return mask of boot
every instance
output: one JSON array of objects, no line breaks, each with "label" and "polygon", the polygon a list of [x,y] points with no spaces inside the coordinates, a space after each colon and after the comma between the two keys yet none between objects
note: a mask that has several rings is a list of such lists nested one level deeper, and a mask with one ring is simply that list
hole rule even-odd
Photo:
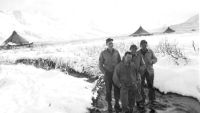
[{"label": "boot", "polygon": [[149,100],[148,104],[155,105],[153,104],[157,104],[159,103],[155,100]]},{"label": "boot", "polygon": [[130,113],[130,111],[128,110],[126,111],[122,111],[122,113]]},{"label": "boot", "polygon": [[143,99],[141,94],[140,93],[139,89],[137,89],[136,94],[136,101],[142,101],[142,99]]},{"label": "boot", "polygon": [[116,112],[121,112],[122,110],[122,109],[119,104],[119,102],[116,102],[114,107]]},{"label": "boot", "polygon": [[145,108],[145,104],[140,102],[137,102],[137,107],[140,111],[141,110]]},{"label": "boot", "polygon": [[130,108],[129,113],[133,113],[133,109],[131,109]]},{"label": "boot", "polygon": [[122,113],[129,113],[130,111],[129,107],[124,108],[122,109]]},{"label": "boot", "polygon": [[114,111],[112,110],[112,106],[111,102],[108,102],[108,111],[110,112]]}]

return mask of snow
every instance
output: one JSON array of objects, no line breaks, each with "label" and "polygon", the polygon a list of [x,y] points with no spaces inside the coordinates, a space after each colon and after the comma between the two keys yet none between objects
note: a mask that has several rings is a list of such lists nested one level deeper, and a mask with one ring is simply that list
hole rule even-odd
[{"label": "snow", "polygon": [[73,77],[60,72],[57,70],[50,71],[46,71],[42,69],[38,69],[32,66],[22,65],[1,65],[0,70],[1,68],[0,75],[0,109],[1,113],[82,113],[87,112],[87,108],[91,108],[92,96],[93,95],[91,91],[92,89],[92,85],[83,79]]},{"label": "snow", "polygon": [[[37,112],[73,112],[80,112],[76,110],[86,110],[86,108],[91,106],[91,99],[92,95],[91,91],[94,86],[82,80],[68,76],[55,70],[56,71],[46,71],[34,68],[30,66],[20,65],[15,66],[1,65],[1,74],[0,91],[1,95],[0,100],[1,104],[0,111],[15,112],[27,112],[26,110]],[[154,86],[162,92],[167,93],[171,92],[186,96],[190,96],[200,100],[200,93],[199,89],[200,85],[199,64],[199,51],[194,51],[192,44],[194,40],[196,49],[199,49],[199,33],[187,33],[183,34],[173,34],[138,37],[123,37],[114,39],[114,47],[118,49],[122,57],[127,49],[128,51],[131,44],[139,45],[139,41],[146,39],[150,48],[155,51],[159,42],[167,39],[169,43],[177,43],[177,47],[180,48],[189,60],[189,64],[185,64],[184,60],[178,60],[179,65],[176,65],[173,58],[168,55],[164,55],[163,53],[155,52],[158,59],[158,62],[154,65],[155,73]],[[100,40],[98,41],[80,42],[69,44],[54,45],[30,48],[26,48],[10,50],[1,50],[0,53],[1,54],[0,61],[1,64],[13,64],[18,59],[37,59],[39,58],[48,59],[56,62],[56,65],[66,64],[78,72],[83,73],[85,72],[91,76],[100,76],[102,75],[99,70],[97,65],[100,52],[105,49],[105,40]],[[76,105],[81,105],[78,109],[76,109]],[[51,107],[49,107],[49,103],[51,103]],[[12,107],[12,110],[7,108]]]},{"label": "snow", "polygon": [[10,42],[9,41],[8,45],[17,45],[17,44]]},{"label": "snow", "polygon": [[[199,59],[193,59],[193,62],[198,65],[194,65],[194,63],[192,63],[189,65],[184,66],[184,65],[179,66],[173,65],[173,62],[169,62],[171,61],[167,58],[165,57],[158,57],[158,63],[154,66],[155,70],[155,79],[154,86],[160,90],[161,91],[167,93],[167,92],[171,92],[179,94],[186,96],[191,96],[197,98],[199,101],[200,99],[200,93],[196,88],[199,84],[200,83],[199,68]],[[200,55],[196,56],[197,57]]]}]

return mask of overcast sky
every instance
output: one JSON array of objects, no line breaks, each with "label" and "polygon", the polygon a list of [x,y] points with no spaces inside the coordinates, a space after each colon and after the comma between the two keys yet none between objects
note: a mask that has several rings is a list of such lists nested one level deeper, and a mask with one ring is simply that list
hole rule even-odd
[{"label": "overcast sky", "polygon": [[198,4],[199,6],[199,0],[136,0],[79,0],[0,0],[0,10],[11,10],[34,11],[38,11],[48,15],[55,16],[55,15],[61,18],[71,18],[71,17],[79,19],[83,21],[90,22],[94,23],[95,25],[102,26],[107,26],[124,27],[128,28],[133,29],[133,25],[138,28],[141,24],[144,28],[149,29],[161,27],[165,25],[170,25],[180,23],[186,20],[190,17],[195,15],[199,13]]}]

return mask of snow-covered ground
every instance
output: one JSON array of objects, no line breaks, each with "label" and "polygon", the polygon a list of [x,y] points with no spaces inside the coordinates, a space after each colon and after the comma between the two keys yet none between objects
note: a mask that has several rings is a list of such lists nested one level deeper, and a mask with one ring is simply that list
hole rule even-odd
[{"label": "snow-covered ground", "polygon": [[[197,50],[199,47],[199,33],[187,33],[183,34],[172,34],[160,35],[141,37],[128,37],[118,38],[114,39],[114,45],[119,51],[122,57],[124,55],[125,51],[129,50],[130,45],[134,43],[138,45],[141,40],[144,39],[148,41],[149,46],[155,51],[158,61],[154,66],[155,71],[155,75],[154,86],[162,92],[166,93],[171,92],[179,94],[186,96],[190,96],[196,98],[200,101],[200,92],[199,88],[200,86],[199,63],[199,51]],[[56,71],[45,71],[31,67],[27,67],[23,65],[24,66],[5,66],[7,67],[1,66],[1,75],[2,81],[9,81],[0,83],[6,85],[1,85],[0,94],[8,97],[12,97],[10,102],[17,103],[13,105],[16,110],[18,105],[21,105],[20,110],[27,109],[24,103],[32,99],[32,93],[36,101],[31,102],[39,106],[38,113],[44,106],[49,108],[49,103],[52,103],[52,110],[59,110],[64,111],[65,109],[72,110],[77,110],[76,107],[71,107],[74,109],[68,109],[68,106],[75,106],[74,103],[66,105],[62,104],[69,99],[77,97],[75,96],[70,97],[70,95],[84,95],[77,99],[84,103],[81,107],[86,104],[84,111],[88,107],[91,100],[92,95],[90,91],[92,88],[85,89],[85,87],[91,86],[81,80],[79,80],[84,83],[73,87],[73,85],[68,86],[70,82],[79,81],[74,78],[73,80],[68,76]],[[62,45],[58,45],[43,47],[28,48],[12,50],[1,50],[0,53],[1,55],[0,60],[0,64],[13,63],[18,59],[36,59],[40,58],[47,59],[51,60],[57,63],[56,66],[60,65],[65,64],[71,67],[78,72],[82,73],[86,72],[92,76],[100,76],[101,74],[99,70],[97,65],[100,52],[105,48],[105,40],[100,41],[84,42]],[[165,41],[163,40],[167,40],[171,44],[177,43],[177,48],[180,48],[182,53],[186,56],[189,61],[186,65],[185,60],[181,59],[177,61],[179,65],[175,64],[173,58],[169,55],[165,55],[157,50],[159,43]],[[12,86],[21,92],[18,93],[11,90],[7,89],[8,94],[4,93],[4,89],[11,88],[12,84],[16,83],[17,80],[21,82],[19,85]],[[59,91],[54,89],[58,87],[65,87],[66,90],[61,94],[54,93]],[[20,84],[27,84],[33,89],[28,92],[23,92],[25,86]],[[18,100],[21,98],[21,93],[26,94],[22,100],[22,102]],[[51,96],[46,96],[48,91],[53,92]],[[45,86],[41,87],[47,92],[42,92],[38,86]],[[81,94],[76,88],[80,88],[86,92],[81,91]],[[0,109],[8,110],[8,106],[3,108],[1,106]],[[2,103],[0,105],[9,105],[1,101]],[[31,69],[35,70],[29,72],[26,70]],[[64,100],[59,102],[55,100],[57,99]],[[194,50],[193,45],[193,40],[196,51]],[[51,85],[51,87],[44,85],[43,84]],[[7,99],[1,96],[0,99]],[[7,75],[12,72],[14,74]],[[35,93],[39,90],[39,94]],[[61,108],[57,107],[61,104]],[[34,111],[36,107],[33,107],[33,111]],[[51,81],[55,84],[50,84]],[[55,106],[52,101],[55,101]],[[18,79],[16,75],[20,76]],[[11,71],[5,71],[7,70],[13,70]],[[55,74],[59,73],[58,76]],[[6,86],[3,90],[1,89]],[[72,94],[67,94],[70,92]],[[3,77],[7,79],[3,79]],[[29,76],[22,76],[27,75]],[[67,93],[66,95],[63,94]]]},{"label": "snow-covered ground", "polygon": [[91,89],[92,91],[92,85],[82,79],[73,77],[69,75],[62,73],[57,70],[47,71],[30,66],[24,65],[1,65],[0,68],[0,112],[3,113],[83,113],[88,111],[87,108],[90,108],[92,100],[91,101],[92,94]]}]

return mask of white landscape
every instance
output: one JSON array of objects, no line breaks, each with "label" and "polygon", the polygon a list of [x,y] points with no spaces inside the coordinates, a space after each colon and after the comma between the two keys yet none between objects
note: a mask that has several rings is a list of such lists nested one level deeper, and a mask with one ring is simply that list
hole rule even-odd
[{"label": "white landscape", "polygon": [[[90,0],[82,1],[76,0],[72,1],[68,0],[60,0],[56,1],[50,0],[20,0],[16,1],[8,0],[0,0],[0,113],[89,113],[91,109],[95,108],[93,99],[97,99],[99,87],[97,87],[98,80],[103,76],[98,67],[99,54],[106,48],[105,40],[109,37],[113,38],[114,48],[117,48],[122,58],[126,51],[128,51],[131,44],[135,44],[139,47],[140,40],[146,40],[148,43],[148,47],[154,51],[158,61],[154,66],[155,73],[154,82],[154,86],[162,95],[175,94],[181,97],[186,97],[193,100],[198,103],[194,113],[200,113],[200,85],[199,62],[199,13],[196,9],[198,5],[198,0],[186,0],[173,2],[173,0],[165,1],[155,0],[155,2],[145,1],[147,4],[143,4],[144,0],[135,2],[131,1],[124,2],[116,0],[96,2]],[[13,31],[34,44],[30,47],[24,46],[22,47],[6,48],[4,41],[10,37]],[[136,31],[140,25],[146,30],[154,34],[150,36],[145,36],[133,37],[129,35]],[[169,34],[162,34],[167,27],[173,28],[176,32]],[[176,111],[158,111],[158,113],[176,113]],[[84,77],[77,77],[71,72],[75,72]],[[94,79],[99,78],[93,82],[88,82],[88,79]],[[181,5],[179,2],[186,3]]]},{"label": "white landscape", "polygon": [[[0,101],[2,102],[0,105],[1,111],[8,113],[12,112],[25,113],[29,110],[29,112],[42,112],[40,113],[49,112],[69,113],[82,112],[86,112],[88,108],[92,107],[91,104],[91,98],[97,95],[92,93],[92,88],[94,88],[94,83],[92,84],[86,82],[82,79],[72,77],[57,70],[53,71],[45,71],[31,66],[21,65],[13,65],[17,59],[40,59],[38,58],[48,59],[56,62],[58,66],[62,64],[66,64],[78,72],[82,73],[86,72],[92,76],[99,76],[101,75],[97,65],[99,54],[99,52],[105,48],[105,41],[96,41],[98,42],[79,43],[71,45],[72,44],[50,46],[44,47],[26,48],[11,50],[1,50],[1,63],[8,64],[10,65],[1,65],[1,96]],[[158,57],[158,63],[154,65],[155,71],[155,81],[154,86],[162,92],[166,93],[170,92],[179,94],[185,96],[190,96],[200,100],[200,92],[197,88],[200,82],[199,69],[199,51],[195,51],[192,45],[193,40],[195,43],[195,47],[199,48],[198,33],[186,33],[184,34],[177,34],[163,35],[151,36],[123,39],[115,39],[115,46],[120,52],[121,56],[123,56],[124,52],[128,50],[129,46],[133,43],[137,44],[141,39],[145,39],[149,42],[149,46],[154,50],[163,40],[167,39],[169,43],[174,43],[178,41],[177,48],[181,48],[181,50],[189,60],[189,64],[185,64],[185,60],[179,59],[179,65],[175,65],[173,58],[169,55],[163,55],[163,53],[156,52],[156,56]]]}]

